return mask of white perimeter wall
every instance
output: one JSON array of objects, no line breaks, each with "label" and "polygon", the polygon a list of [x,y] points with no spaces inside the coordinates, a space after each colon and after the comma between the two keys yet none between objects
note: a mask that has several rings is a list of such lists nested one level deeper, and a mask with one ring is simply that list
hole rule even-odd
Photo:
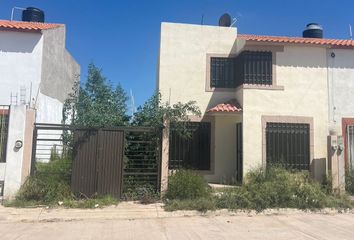
[{"label": "white perimeter wall", "polygon": [[5,105],[10,105],[10,96],[11,92],[14,94],[18,93],[18,102],[20,99],[20,89],[23,85],[26,89],[26,101],[29,101],[30,93],[30,86],[32,81],[32,97],[36,97],[41,77],[41,64],[43,44],[42,35],[39,33],[27,33],[7,31],[0,31],[0,104]]}]

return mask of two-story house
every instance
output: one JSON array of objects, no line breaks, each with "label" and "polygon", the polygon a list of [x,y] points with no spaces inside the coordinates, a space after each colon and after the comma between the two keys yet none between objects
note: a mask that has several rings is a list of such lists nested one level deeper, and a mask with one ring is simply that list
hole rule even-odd
[{"label": "two-story house", "polygon": [[[168,163],[169,169],[181,167],[190,167],[203,174],[208,181],[219,183],[233,183],[241,181],[244,175],[250,170],[270,163],[284,165],[291,168],[311,171],[312,175],[319,179],[327,172],[327,139],[330,129],[335,128],[340,132],[342,128],[340,119],[344,116],[354,116],[354,109],[347,100],[354,98],[354,67],[352,63],[354,58],[354,40],[334,40],[318,38],[259,36],[238,34],[236,28],[172,23],[162,23],[161,30],[157,87],[162,96],[162,100],[171,104],[195,100],[203,113],[201,118],[191,116],[190,126],[195,129],[192,138],[182,138],[176,134],[171,126],[169,137],[168,152],[163,162]],[[334,116],[333,104],[337,112]]]},{"label": "two-story house", "polygon": [[[34,122],[62,124],[62,113],[64,102],[71,92],[75,82],[79,80],[80,66],[67,50],[65,45],[66,37],[65,25],[40,22],[34,22],[23,19],[25,21],[16,21],[0,20],[0,143],[0,197],[11,198],[26,179],[30,170],[32,154],[32,139]],[[48,160],[55,142],[42,141],[37,147],[42,160]],[[34,17],[38,16],[39,9],[28,8],[26,14],[33,12]],[[47,136],[47,138],[59,138],[61,131],[55,136]]]}]

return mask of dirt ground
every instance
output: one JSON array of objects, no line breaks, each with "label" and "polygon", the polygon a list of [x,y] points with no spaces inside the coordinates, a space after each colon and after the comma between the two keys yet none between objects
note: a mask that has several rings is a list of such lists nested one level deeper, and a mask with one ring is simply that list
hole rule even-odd
[{"label": "dirt ground", "polygon": [[127,202],[119,204],[118,206],[92,210],[66,209],[61,208],[55,209],[38,208],[34,209],[20,209],[0,207],[0,233],[1,239],[81,239],[214,239],[294,239],[348,239],[354,240],[354,212],[339,213],[335,211],[327,210],[320,213],[311,213],[288,209],[278,210],[270,210],[260,214],[244,212],[229,212],[225,210],[202,214],[192,211],[180,211],[171,213],[163,211],[160,204],[142,205]]}]

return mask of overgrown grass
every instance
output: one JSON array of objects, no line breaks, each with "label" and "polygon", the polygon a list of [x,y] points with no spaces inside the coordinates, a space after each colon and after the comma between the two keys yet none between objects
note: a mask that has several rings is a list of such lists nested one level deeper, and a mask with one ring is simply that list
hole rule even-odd
[{"label": "overgrown grass", "polygon": [[116,198],[109,196],[103,196],[101,197],[92,198],[84,199],[72,199],[74,198],[66,199],[64,200],[62,206],[70,208],[101,208],[107,206],[117,205],[119,202]]},{"label": "overgrown grass", "polygon": [[164,197],[165,206],[165,210],[169,211],[180,210],[197,210],[202,212],[206,212],[208,210],[215,210],[216,206],[215,205],[214,199],[212,196],[212,191],[203,177],[198,175],[192,171],[188,170],[180,170],[175,173],[169,177],[168,185],[168,189]]},{"label": "overgrown grass", "polygon": [[132,179],[128,179],[128,180],[124,182],[123,197],[125,200],[132,201],[138,201],[143,204],[149,204],[154,203],[158,201],[160,201],[160,195],[158,191],[157,193],[156,187],[153,186],[149,184],[142,185]]},{"label": "overgrown grass", "polygon": [[70,160],[53,157],[51,161],[47,163],[36,163],[36,171],[34,175],[29,177],[21,188],[16,197],[13,201],[5,202],[4,205],[8,207],[33,207],[44,206],[57,207],[59,206],[71,208],[95,208],[118,204],[118,200],[110,196],[98,196],[91,198],[82,198],[84,199],[77,198],[72,194],[70,186],[71,176],[71,167],[72,165]]},{"label": "overgrown grass", "polygon": [[203,177],[198,175],[192,171],[188,170],[180,170],[175,173],[169,177],[168,184],[168,189],[164,197],[165,199],[170,200],[187,200],[192,199],[190,200],[201,198],[207,198],[211,196],[211,190],[206,182]]},{"label": "overgrown grass", "polygon": [[16,197],[16,200],[23,201],[32,201],[37,202],[40,204],[46,204],[63,200],[71,197],[70,181],[71,175],[71,160],[62,159],[60,160],[54,160],[47,163],[37,163],[36,167],[37,167],[35,174],[27,179],[25,183],[21,188]]},{"label": "overgrown grass", "polygon": [[[218,209],[243,210],[255,210],[259,212],[269,208],[292,208],[313,210],[325,208],[347,209],[353,206],[351,202],[347,196],[336,197],[328,192],[328,187],[324,187],[310,178],[307,173],[297,172],[290,172],[281,168],[271,167],[266,170],[258,169],[252,171],[246,176],[245,182],[242,186],[233,188],[226,189],[221,193],[219,192],[213,196],[207,195],[202,195],[198,197],[193,197],[196,193],[192,193],[186,194],[184,198],[177,198],[175,194],[169,194],[175,198],[170,198],[166,203],[165,209],[169,211],[178,210],[197,210],[202,211]],[[189,180],[183,180],[183,173],[180,179],[176,179],[172,182],[177,182],[183,187],[185,185],[184,181],[189,182]],[[199,186],[197,193],[210,191],[204,184],[203,187]],[[178,177],[180,175],[174,175],[172,178]],[[192,189],[187,191],[193,191]]]}]

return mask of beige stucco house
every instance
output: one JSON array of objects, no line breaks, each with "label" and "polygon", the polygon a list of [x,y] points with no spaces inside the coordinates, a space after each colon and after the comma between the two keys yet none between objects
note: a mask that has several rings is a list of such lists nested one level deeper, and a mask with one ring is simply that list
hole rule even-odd
[{"label": "beige stucco house", "polygon": [[[171,169],[188,166],[198,170],[210,182],[230,184],[241,181],[244,175],[251,169],[271,163],[280,163],[292,168],[311,171],[314,177],[321,178],[327,171],[327,139],[330,129],[335,128],[341,131],[338,121],[334,123],[330,110],[332,89],[328,88],[333,79],[331,73],[335,67],[330,65],[333,51],[342,52],[341,56],[348,59],[354,59],[354,45],[353,41],[287,37],[259,36],[238,34],[237,29],[233,27],[226,27],[168,23],[162,23],[158,67],[157,87],[162,96],[162,100],[171,104],[195,100],[203,113],[201,118],[191,116],[191,127],[197,130],[191,139],[185,140],[175,135],[172,125],[168,137],[169,141],[165,146],[162,166]],[[343,77],[354,83],[353,74],[345,75],[354,70],[354,66],[342,60],[343,66],[337,62],[336,70],[339,78]]]}]

